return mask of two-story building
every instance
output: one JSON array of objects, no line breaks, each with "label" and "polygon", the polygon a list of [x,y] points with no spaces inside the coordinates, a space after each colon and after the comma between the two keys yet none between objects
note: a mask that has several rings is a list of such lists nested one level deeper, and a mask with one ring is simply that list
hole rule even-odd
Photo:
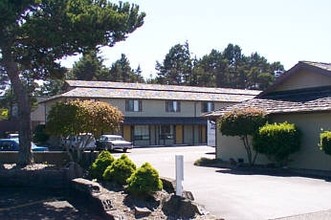
[{"label": "two-story building", "polygon": [[213,111],[222,107],[238,103],[255,97],[261,91],[251,90],[245,90],[221,88],[214,88],[181,86],[115,82],[93,81],[67,80],[67,92],[60,95],[49,98],[43,102],[45,106],[46,114],[55,102],[72,100],[77,99],[89,99],[107,102],[116,107],[124,113],[124,121],[121,129],[121,133],[125,139],[132,141],[137,146],[160,145],[194,145],[207,143],[207,119],[200,116],[204,113]]}]

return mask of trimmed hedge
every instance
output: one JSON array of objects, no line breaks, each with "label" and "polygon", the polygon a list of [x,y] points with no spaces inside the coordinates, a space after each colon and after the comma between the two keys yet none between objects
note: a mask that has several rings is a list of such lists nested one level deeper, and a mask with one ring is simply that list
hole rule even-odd
[{"label": "trimmed hedge", "polygon": [[222,134],[228,136],[239,136],[243,142],[243,145],[246,151],[249,165],[254,165],[256,159],[257,153],[253,151],[250,141],[248,136],[252,136],[258,131],[259,127],[264,125],[267,120],[266,114],[264,110],[250,107],[239,109],[238,108],[226,113],[219,118],[218,122],[218,126]]},{"label": "trimmed hedge", "polygon": [[331,131],[324,131],[320,133],[320,141],[318,145],[319,146],[321,150],[323,150],[325,154],[331,155]]},{"label": "trimmed hedge", "polygon": [[116,159],[111,165],[107,167],[103,174],[103,178],[109,181],[113,181],[121,185],[125,185],[127,183],[127,179],[136,171],[136,166],[132,160],[128,158],[127,154],[122,154],[120,158]]},{"label": "trimmed hedge", "polygon": [[246,108],[240,109],[234,109],[230,112],[226,112],[218,121],[218,123],[220,130],[223,135],[232,136],[240,136],[251,135],[255,134],[258,130],[260,126],[264,125],[267,121],[266,114],[263,110],[250,107]]},{"label": "trimmed hedge", "polygon": [[158,171],[154,168],[148,163],[144,163],[140,168],[133,173],[127,181],[128,183],[128,191],[134,194],[140,195],[144,195],[153,193],[157,191],[162,190],[163,186],[162,182],[159,176]]},{"label": "trimmed hedge", "polygon": [[105,151],[100,152],[100,153],[96,159],[93,163],[90,168],[90,173],[92,178],[95,178],[99,180],[103,179],[103,174],[107,167],[111,165],[115,160],[115,159],[111,154],[110,152],[105,150]]},{"label": "trimmed hedge", "polygon": [[282,123],[266,124],[260,128],[258,132],[253,138],[253,146],[256,151],[267,156],[271,160],[275,161],[280,165],[285,165],[288,161],[289,155],[299,151],[301,143],[300,139],[301,133],[295,125],[287,122]]}]

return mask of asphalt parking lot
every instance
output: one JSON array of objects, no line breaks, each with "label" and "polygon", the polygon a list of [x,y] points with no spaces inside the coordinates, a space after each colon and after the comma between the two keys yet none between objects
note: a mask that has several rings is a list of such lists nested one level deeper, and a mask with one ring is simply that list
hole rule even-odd
[{"label": "asphalt parking lot", "polygon": [[[331,183],[327,180],[280,173],[275,174],[271,173],[243,172],[222,168],[200,167],[193,165],[194,161],[202,157],[214,158],[214,148],[205,146],[193,146],[188,147],[169,147],[147,148],[136,148],[127,152],[128,156],[139,166],[145,162],[151,163],[159,172],[161,176],[175,178],[175,155],[184,155],[184,190],[192,192],[196,202],[202,205],[215,216],[229,220],[262,220],[267,219],[290,220],[306,220],[315,219],[322,220],[331,219]],[[0,219],[103,219],[90,209],[88,204],[84,203],[85,200],[70,195],[70,192],[56,191],[45,191],[37,189],[0,188]],[[123,152],[113,152],[114,157],[119,157]]]},{"label": "asphalt parking lot", "polygon": [[160,175],[172,178],[175,178],[175,155],[184,155],[184,190],[192,191],[196,202],[204,205],[206,209],[216,216],[224,218],[228,220],[250,220],[286,218],[289,219],[315,219],[321,213],[325,215],[316,219],[330,219],[329,211],[331,208],[330,197],[331,199],[331,182],[326,180],[299,176],[297,175],[283,175],[261,174],[249,172],[232,172],[231,170],[219,168],[199,167],[193,165],[194,161],[199,158],[204,157],[214,158],[214,148],[205,146],[196,146],[192,147],[175,147],[153,148],[134,148],[127,155],[139,165],[147,161],[159,170]]}]

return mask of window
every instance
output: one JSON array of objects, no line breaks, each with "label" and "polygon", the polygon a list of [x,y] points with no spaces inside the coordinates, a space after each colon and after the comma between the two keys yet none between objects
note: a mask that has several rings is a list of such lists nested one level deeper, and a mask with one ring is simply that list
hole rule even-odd
[{"label": "window", "polygon": [[125,106],[125,110],[128,112],[141,112],[142,110],[142,102],[141,100],[129,99],[131,100],[126,100]]},{"label": "window", "polygon": [[134,140],[148,140],[150,139],[149,130],[149,126],[147,125],[138,125],[134,126]]},{"label": "window", "polygon": [[160,131],[160,135],[159,138],[162,139],[173,139],[174,137],[174,131],[173,126],[169,125],[161,125]]},{"label": "window", "polygon": [[166,106],[165,104],[166,112],[180,112],[180,102],[178,101],[166,101]]},{"label": "window", "polygon": [[214,103],[212,102],[202,102],[202,106],[201,108],[202,112],[207,112],[214,111]]}]

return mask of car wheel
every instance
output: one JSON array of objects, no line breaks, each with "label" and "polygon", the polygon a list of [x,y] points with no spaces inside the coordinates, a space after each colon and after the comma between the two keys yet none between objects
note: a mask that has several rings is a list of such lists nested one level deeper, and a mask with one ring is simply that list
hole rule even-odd
[{"label": "car wheel", "polygon": [[123,148],[123,152],[126,153],[127,152],[127,148]]},{"label": "car wheel", "polygon": [[110,144],[110,150],[113,151],[114,149],[114,145],[112,144]]}]

